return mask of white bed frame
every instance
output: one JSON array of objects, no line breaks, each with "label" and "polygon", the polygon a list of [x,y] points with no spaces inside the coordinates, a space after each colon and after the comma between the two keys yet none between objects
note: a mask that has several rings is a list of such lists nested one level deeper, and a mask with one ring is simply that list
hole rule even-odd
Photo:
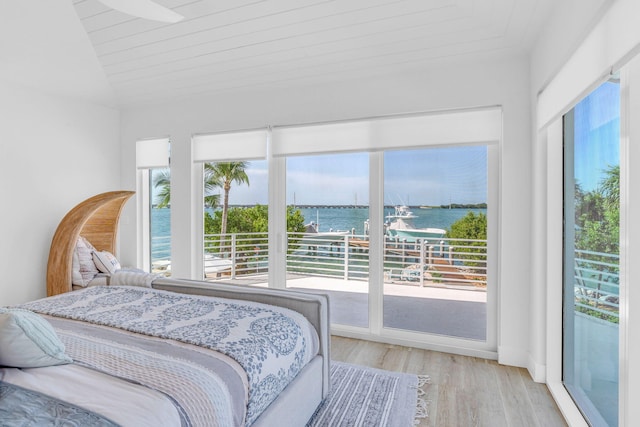
[{"label": "white bed frame", "polygon": [[329,365],[330,361],[330,336],[328,295],[287,290],[279,290],[200,281],[160,278],[153,281],[153,288],[182,293],[252,301],[288,308],[304,315],[315,328],[318,334],[320,347],[318,355],[311,361],[270,405],[252,425],[257,427],[286,426],[305,426],[321,402],[327,397],[330,387]]}]

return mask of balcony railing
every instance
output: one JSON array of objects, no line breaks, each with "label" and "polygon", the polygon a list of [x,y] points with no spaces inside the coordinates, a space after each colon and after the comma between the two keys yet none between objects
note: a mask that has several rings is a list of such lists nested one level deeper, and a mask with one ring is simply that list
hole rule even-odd
[{"label": "balcony railing", "polygon": [[[421,285],[460,286],[473,286],[481,288],[486,286],[487,267],[486,240],[447,239],[407,241],[387,239],[385,243],[384,276],[386,282],[404,283],[415,282]],[[340,278],[347,280],[369,280],[369,245],[368,236],[351,234],[341,235],[326,233],[288,233],[287,273],[309,276]],[[266,233],[221,234],[205,234],[204,249],[204,278],[235,278],[267,273],[268,237]]]},{"label": "balcony railing", "polygon": [[157,237],[151,237],[151,272],[158,273],[167,276],[171,276],[171,240],[170,236],[165,236]]},{"label": "balcony railing", "polygon": [[[452,239],[430,239],[411,242],[386,238],[385,242],[384,269],[384,279],[386,283],[415,284],[422,286],[441,286],[484,289],[487,282],[487,240]],[[292,274],[366,281],[369,277],[369,236],[348,234],[344,235],[288,233],[287,272]],[[591,316],[617,323],[619,316],[619,256],[576,249],[574,278],[575,304],[576,310]],[[267,274],[268,264],[268,233],[206,234],[204,243],[203,276],[211,280],[224,278],[233,279]],[[170,274],[170,242],[168,238],[154,238],[152,242],[152,263],[156,272]]]},{"label": "balcony railing", "polygon": [[577,311],[618,324],[619,316],[619,255],[580,250],[575,250],[575,257],[574,280],[575,306]]},{"label": "balcony railing", "polygon": [[225,277],[235,279],[239,276],[251,276],[266,273],[268,264],[268,233],[240,233],[238,234],[205,234],[204,239],[204,245],[203,274],[206,279]]}]

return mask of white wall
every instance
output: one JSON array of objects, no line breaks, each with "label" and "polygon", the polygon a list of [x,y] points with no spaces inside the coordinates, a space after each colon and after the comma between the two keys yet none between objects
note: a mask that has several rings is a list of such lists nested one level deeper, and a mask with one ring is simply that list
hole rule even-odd
[{"label": "white wall", "polygon": [[[187,265],[189,252],[190,190],[190,134],[197,133],[254,128],[263,126],[303,123],[411,112],[495,105],[504,106],[504,142],[502,150],[500,272],[501,291],[499,341],[501,362],[525,367],[527,359],[528,338],[529,240],[531,175],[530,170],[530,137],[529,70],[526,58],[488,58],[484,61],[433,66],[418,72],[338,83],[319,87],[303,87],[271,92],[256,90],[250,93],[222,94],[182,102],[125,110],[122,114],[122,151],[124,188],[135,187],[135,140],[146,137],[170,135],[172,139],[172,218],[175,270],[184,275],[190,271]],[[127,208],[129,228],[121,230],[123,263],[135,263],[135,211]]]},{"label": "white wall", "polygon": [[527,366],[533,378],[537,381],[545,381],[546,373],[546,276],[546,235],[547,161],[546,138],[538,138],[536,110],[538,95],[571,56],[613,0],[566,0],[558,3],[531,51],[531,84],[530,93],[532,117],[532,150],[531,154],[533,179],[532,195],[531,260],[530,319],[530,354]]},{"label": "white wall", "polygon": [[119,111],[103,105],[113,104],[113,94],[85,33],[69,0],[20,0],[0,3],[0,124],[0,267],[3,278],[0,282],[0,306],[19,303],[46,296],[46,267],[50,243],[58,223],[65,213],[82,200],[97,193],[120,188]]},{"label": "white wall", "polygon": [[70,98],[80,99],[93,103],[115,106],[114,94],[99,63],[90,41],[80,21],[70,0],[20,0],[20,1],[0,1],[0,57],[2,61],[0,67],[0,80],[10,81],[21,86],[30,87],[42,92]]},{"label": "white wall", "polygon": [[2,221],[0,221],[0,261],[3,278],[0,282],[0,305],[14,304],[46,296],[46,266],[51,239],[59,221],[76,204],[97,193],[120,188],[119,148],[117,144],[119,133],[119,113],[113,109],[61,98],[0,81],[0,177]]}]

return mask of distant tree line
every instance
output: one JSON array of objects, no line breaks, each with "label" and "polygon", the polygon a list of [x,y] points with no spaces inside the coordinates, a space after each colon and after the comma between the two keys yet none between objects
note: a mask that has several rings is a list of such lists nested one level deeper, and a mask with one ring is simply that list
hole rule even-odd
[{"label": "distant tree line", "polygon": [[455,209],[486,209],[487,207],[487,203],[469,204],[461,204],[453,203],[451,204],[445,205],[441,205],[438,207],[445,209],[450,209],[448,208]]}]

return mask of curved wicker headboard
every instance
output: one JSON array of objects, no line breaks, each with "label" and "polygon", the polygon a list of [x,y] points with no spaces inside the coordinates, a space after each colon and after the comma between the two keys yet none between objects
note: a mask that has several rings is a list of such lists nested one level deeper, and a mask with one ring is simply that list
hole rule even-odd
[{"label": "curved wicker headboard", "polygon": [[98,250],[106,250],[114,254],[119,220],[122,209],[127,200],[136,193],[132,191],[113,191],[96,195],[82,202],[69,211],[61,221],[54,235],[50,249],[47,270],[47,295],[52,296],[72,290],[72,266],[73,254],[78,237],[82,234]]}]

